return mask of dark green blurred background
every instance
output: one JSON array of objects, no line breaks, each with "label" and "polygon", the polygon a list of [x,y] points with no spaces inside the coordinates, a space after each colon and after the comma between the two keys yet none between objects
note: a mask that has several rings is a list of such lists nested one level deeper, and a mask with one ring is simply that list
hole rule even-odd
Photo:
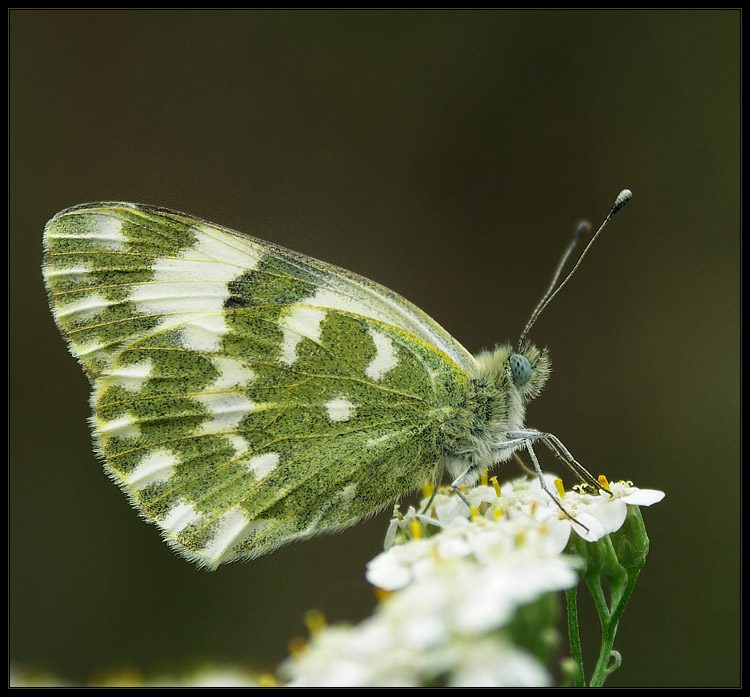
[{"label": "dark green blurred background", "polygon": [[[665,502],[644,511],[652,551],[615,643],[625,661],[608,685],[737,685],[740,679],[740,11],[15,11],[9,14],[10,654],[15,665],[45,668],[76,682],[110,669],[176,670],[200,658],[270,667],[286,655],[288,639],[303,632],[302,613],[318,607],[332,620],[360,621],[375,604],[362,570],[382,545],[388,513],[333,537],[297,544],[255,561],[205,573],[173,555],[104,475],[92,452],[87,424],[89,386],[50,318],[40,272],[42,228],[54,212],[78,202],[118,199],[171,207],[287,246],[371,277],[416,302],[472,351],[518,336],[578,218],[602,219],[620,188],[630,187],[635,197],[589,254],[579,273],[535,327],[532,339],[550,347],[555,372],[544,394],[530,408],[527,424],[554,432],[591,471],[667,492]],[[583,619],[589,660],[597,633],[596,618],[587,612]]]}]

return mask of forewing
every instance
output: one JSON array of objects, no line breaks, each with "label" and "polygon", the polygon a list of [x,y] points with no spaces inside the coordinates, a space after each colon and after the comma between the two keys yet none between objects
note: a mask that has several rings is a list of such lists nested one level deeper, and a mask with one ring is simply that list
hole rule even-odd
[{"label": "forewing", "polygon": [[466,372],[440,348],[387,319],[403,313],[402,325],[432,328],[422,314],[410,318],[405,301],[370,282],[306,257],[172,212],[126,204],[90,204],[61,212],[46,226],[44,271],[55,319],[94,385],[92,427],[107,470],[145,517],[156,524],[174,549],[208,568],[236,558],[258,556],[296,538],[344,527],[379,509],[432,476],[440,455],[441,423],[466,392]]}]

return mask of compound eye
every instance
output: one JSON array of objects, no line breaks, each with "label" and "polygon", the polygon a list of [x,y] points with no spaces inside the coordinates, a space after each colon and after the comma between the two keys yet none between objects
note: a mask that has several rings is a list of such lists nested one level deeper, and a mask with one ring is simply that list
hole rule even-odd
[{"label": "compound eye", "polygon": [[510,357],[510,365],[512,378],[515,385],[519,387],[525,384],[531,379],[532,369],[528,359],[523,354],[512,354]]}]

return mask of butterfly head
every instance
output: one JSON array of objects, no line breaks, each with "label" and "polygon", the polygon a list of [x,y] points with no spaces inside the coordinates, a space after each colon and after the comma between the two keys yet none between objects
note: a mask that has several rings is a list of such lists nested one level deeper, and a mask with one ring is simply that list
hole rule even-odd
[{"label": "butterfly head", "polygon": [[550,360],[546,349],[539,349],[534,345],[527,342],[517,350],[509,344],[498,345],[493,351],[484,352],[475,357],[480,369],[480,375],[491,384],[502,390],[509,387],[513,388],[524,404],[540,394],[549,377],[551,370]]},{"label": "butterfly head", "polygon": [[526,344],[517,352],[511,353],[507,360],[511,379],[513,383],[518,390],[524,402],[527,402],[540,394],[549,377],[551,370],[551,363],[546,349],[541,350],[532,344]]}]

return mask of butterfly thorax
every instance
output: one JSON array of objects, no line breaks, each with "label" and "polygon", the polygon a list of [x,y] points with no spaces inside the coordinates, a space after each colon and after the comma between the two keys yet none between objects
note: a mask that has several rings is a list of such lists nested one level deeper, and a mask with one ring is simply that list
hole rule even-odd
[{"label": "butterfly thorax", "polygon": [[[523,429],[526,404],[540,393],[548,378],[551,368],[546,349],[542,351],[529,343],[516,353],[511,345],[505,344],[497,346],[494,350],[482,352],[475,357],[477,368],[472,377],[464,406],[455,412],[442,428],[445,434],[444,459],[449,470],[455,477],[470,469],[477,470],[489,468],[498,461],[496,445],[507,440],[505,433]],[[525,372],[517,368],[519,361],[526,368]],[[504,459],[510,456],[511,451],[505,451]]]}]

